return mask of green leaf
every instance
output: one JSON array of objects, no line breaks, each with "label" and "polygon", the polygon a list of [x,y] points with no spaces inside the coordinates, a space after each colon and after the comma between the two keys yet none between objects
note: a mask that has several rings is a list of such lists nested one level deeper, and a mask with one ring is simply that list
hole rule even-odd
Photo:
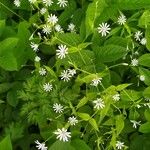
[{"label": "green leaf", "polygon": [[144,90],[143,95],[145,98],[150,98],[150,86],[148,87]]},{"label": "green leaf", "polygon": [[65,142],[57,141],[56,142],[52,144],[52,146],[47,150],[75,150],[73,146],[71,146],[69,142]]},{"label": "green leaf", "polygon": [[0,149],[3,150],[12,150],[12,146],[10,138],[10,136],[8,136],[4,138],[0,143]]},{"label": "green leaf", "polygon": [[0,50],[0,65],[3,69],[11,71],[17,70],[17,61],[14,55],[14,49],[18,42],[18,39],[16,38],[8,38],[0,42],[1,47]]},{"label": "green leaf", "polygon": [[116,90],[119,91],[121,91],[125,89],[132,84],[121,84],[117,86],[116,85]]},{"label": "green leaf", "polygon": [[146,29],[145,36],[147,41],[146,44],[147,49],[150,51],[150,24]]},{"label": "green leaf", "polygon": [[0,20],[0,36],[1,36],[4,30],[5,26],[5,20]]},{"label": "green leaf", "polygon": [[96,120],[93,118],[92,117],[89,121],[89,122],[93,128],[97,131],[99,131],[99,130]]},{"label": "green leaf", "polygon": [[146,133],[150,133],[150,122],[145,122],[147,123],[142,124],[139,129],[139,132]]},{"label": "green leaf", "polygon": [[147,121],[150,122],[150,110],[145,110],[144,115]]},{"label": "green leaf", "polygon": [[85,143],[86,142],[80,139],[75,139],[71,141],[71,145],[76,149],[74,150],[91,150],[91,148]]},{"label": "green leaf", "polygon": [[124,127],[124,116],[123,115],[120,115],[116,116],[116,130],[117,136],[120,134]]},{"label": "green leaf", "polygon": [[7,100],[8,104],[14,107],[16,107],[18,103],[17,93],[16,90],[12,90],[8,92],[7,95]]},{"label": "green leaf", "polygon": [[100,16],[100,15],[103,11],[107,5],[106,6],[105,0],[94,0],[93,3],[89,4],[88,8],[86,12],[86,22],[85,20],[86,26],[86,37],[92,33],[94,29],[94,26],[96,18]]},{"label": "green leaf", "polygon": [[81,113],[77,112],[77,115],[82,119],[86,121],[89,121],[87,120],[91,119],[90,115],[86,113]]},{"label": "green leaf", "polygon": [[108,46],[98,47],[94,50],[95,52],[96,57],[98,61],[103,62],[110,62],[115,61],[125,56],[126,52],[126,48],[120,46],[112,45],[106,45]]},{"label": "green leaf", "polygon": [[1,83],[0,86],[0,94],[8,91],[11,87],[11,83]]},{"label": "green leaf", "polygon": [[150,54],[146,54],[142,55],[139,59],[139,64],[143,66],[150,67]]}]

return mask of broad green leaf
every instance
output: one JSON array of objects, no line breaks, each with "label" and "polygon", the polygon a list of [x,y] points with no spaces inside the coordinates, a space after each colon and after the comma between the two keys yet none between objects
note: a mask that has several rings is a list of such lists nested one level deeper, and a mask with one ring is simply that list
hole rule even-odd
[{"label": "broad green leaf", "polygon": [[146,111],[145,109],[144,115],[147,121],[150,122],[150,110],[148,108]]},{"label": "broad green leaf", "polygon": [[147,41],[146,44],[147,49],[150,51],[150,24],[146,29],[145,36]]},{"label": "broad green leaf", "polygon": [[71,141],[71,145],[76,149],[74,150],[91,150],[91,148],[85,143],[86,142],[80,139],[75,139]]},{"label": "broad green leaf", "polygon": [[116,90],[119,91],[121,91],[125,89],[132,84],[121,84],[117,86],[116,85]]},{"label": "broad green leaf", "polygon": [[18,42],[18,39],[16,38],[8,38],[0,42],[1,47],[0,50],[0,67],[1,67],[6,70],[12,71],[17,70],[17,61],[15,56],[14,55],[14,49]]},{"label": "broad green leaf", "polygon": [[144,90],[143,95],[145,98],[150,98],[150,86],[148,87]]},{"label": "broad green leaf", "polygon": [[150,11],[148,10],[146,10],[142,15],[140,19],[139,20],[139,26],[142,27],[147,28],[150,24]]},{"label": "broad green leaf", "polygon": [[124,127],[124,116],[123,115],[120,115],[116,116],[116,130],[117,136],[121,133]]},{"label": "broad green leaf", "polygon": [[125,56],[126,52],[126,48],[120,46],[112,45],[106,45],[108,46],[98,47],[94,50],[95,52],[96,57],[98,61],[103,62],[110,62],[115,61]]},{"label": "broad green leaf", "polygon": [[139,60],[139,64],[146,67],[150,67],[150,54],[145,54],[141,56],[138,60]]},{"label": "broad green leaf", "polygon": [[4,138],[0,143],[0,150],[12,150],[12,146],[10,136],[8,136]]},{"label": "broad green leaf", "polygon": [[83,106],[88,102],[89,98],[87,97],[83,97],[79,102],[76,108],[77,109],[78,109]]},{"label": "broad green leaf", "polygon": [[89,121],[89,122],[93,128],[97,131],[99,131],[99,130],[96,120],[93,118],[92,117]]},{"label": "broad green leaf", "polygon": [[12,87],[11,83],[1,83],[0,86],[0,94],[6,92]]},{"label": "broad green leaf", "polygon": [[56,142],[51,145],[53,146],[50,146],[48,150],[68,150],[66,149],[70,150],[74,150],[76,149],[72,146],[71,146],[70,142],[68,142],[56,141]]},{"label": "broad green leaf", "polygon": [[89,5],[86,12],[86,21],[85,19],[86,27],[86,37],[87,37],[94,31],[94,27],[96,18],[100,16],[100,15],[103,11],[107,5],[106,6],[105,0],[95,0],[90,4]]},{"label": "broad green leaf", "polygon": [[146,133],[150,133],[150,122],[145,122],[147,123],[142,124],[139,129],[139,132]]},{"label": "broad green leaf", "polygon": [[81,113],[77,112],[77,115],[82,119],[86,121],[89,121],[87,120],[91,119],[90,115],[86,113]]},{"label": "broad green leaf", "polygon": [[7,100],[8,104],[14,107],[18,104],[18,101],[17,94],[16,90],[12,90],[8,92],[7,95]]}]

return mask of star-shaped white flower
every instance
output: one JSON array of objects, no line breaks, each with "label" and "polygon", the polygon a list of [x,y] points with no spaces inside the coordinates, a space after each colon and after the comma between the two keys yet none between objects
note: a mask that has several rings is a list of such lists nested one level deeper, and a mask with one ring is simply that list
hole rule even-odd
[{"label": "star-shaped white flower", "polygon": [[14,4],[16,7],[20,7],[21,3],[20,0],[14,0]]},{"label": "star-shaped white flower", "polygon": [[34,142],[38,145],[35,146],[39,149],[37,150],[47,150],[48,149],[45,145],[45,143],[41,143],[37,140]]},{"label": "star-shaped white flower", "polygon": [[105,106],[103,99],[99,98],[98,98],[92,102],[95,104],[94,108],[97,109],[103,109]]},{"label": "star-shaped white flower", "polygon": [[54,28],[56,32],[58,32],[62,33],[63,31],[62,27],[58,24],[56,24]]},{"label": "star-shaped white flower", "polygon": [[58,3],[57,4],[61,7],[66,7],[68,3],[68,1],[66,0],[58,0]]},{"label": "star-shaped white flower", "polygon": [[32,4],[37,2],[37,0],[36,0],[27,0]]},{"label": "star-shaped white flower", "polygon": [[53,108],[56,113],[60,113],[63,112],[64,109],[62,105],[57,103],[55,103],[54,105],[53,103]]},{"label": "star-shaped white flower", "polygon": [[57,51],[56,49],[56,54],[58,58],[62,59],[65,58],[68,53],[68,49],[66,45],[61,45],[63,44],[59,45]]},{"label": "star-shaped white flower", "polygon": [[70,125],[76,125],[74,124],[78,123],[78,121],[76,117],[73,116],[68,118],[68,123],[69,121]]},{"label": "star-shaped white flower", "polygon": [[130,120],[131,123],[133,123],[133,128],[137,128],[138,125],[141,125],[140,123],[142,122],[140,121],[138,121],[138,122],[134,120]]},{"label": "star-shaped white flower", "polygon": [[76,74],[76,70],[74,69],[68,69],[68,74],[72,75],[70,76],[72,77]]},{"label": "star-shaped white flower", "polygon": [[30,45],[33,50],[33,51],[37,52],[39,49],[38,50],[39,45],[33,42],[32,41]]},{"label": "star-shaped white flower", "polygon": [[53,24],[51,25],[55,25],[58,21],[58,19],[56,15],[50,14],[47,19],[47,22]]},{"label": "star-shaped white flower", "polygon": [[51,33],[52,30],[50,25],[44,25],[43,27],[43,31],[42,29],[43,33],[47,34],[47,35]]},{"label": "star-shaped white flower", "polygon": [[116,148],[121,150],[124,146],[124,142],[117,141],[116,146]]},{"label": "star-shaped white flower", "polygon": [[42,68],[39,69],[39,74],[42,76],[46,75],[46,69]]},{"label": "star-shaped white flower", "polygon": [[70,139],[68,138],[71,138],[71,132],[67,132],[67,129],[64,128],[60,129],[56,129],[58,130],[53,133],[57,135],[57,137],[55,137],[61,141],[66,142]]},{"label": "star-shaped white flower", "polygon": [[134,37],[136,41],[140,41],[141,38],[143,33],[141,31],[137,31],[137,33],[136,31]]},{"label": "star-shaped white flower", "polygon": [[67,82],[69,81],[72,76],[69,74],[68,70],[63,70],[63,73],[62,71],[60,76],[62,81],[63,80]]},{"label": "star-shaped white flower", "polygon": [[100,84],[101,84],[102,78],[96,78],[94,79],[93,79],[91,84],[90,85],[97,87],[99,83]]},{"label": "star-shaped white flower", "polygon": [[112,97],[114,101],[119,101],[120,99],[120,95],[118,94],[116,94]]},{"label": "star-shaped white flower", "polygon": [[133,59],[132,61],[131,59],[131,65],[134,66],[138,66],[138,60],[137,59]]},{"label": "star-shaped white flower", "polygon": [[38,62],[42,59],[40,57],[36,56],[34,60],[36,62]]},{"label": "star-shaped white flower", "polygon": [[75,25],[72,23],[71,22],[68,26],[68,29],[67,30],[71,32],[76,32]]},{"label": "star-shaped white flower", "polygon": [[111,30],[110,25],[106,23],[99,24],[99,27],[97,28],[99,33],[101,33],[102,36],[107,36],[105,35],[109,34],[109,30]]},{"label": "star-shaped white flower", "polygon": [[53,87],[52,84],[48,83],[45,83],[43,86],[44,91],[48,92],[52,91]]},{"label": "star-shaped white flower", "polygon": [[43,4],[45,4],[45,6],[50,6],[54,3],[53,2],[52,0],[42,0]]},{"label": "star-shaped white flower", "polygon": [[48,10],[46,8],[42,8],[41,10],[40,8],[40,12],[43,16],[46,12]]},{"label": "star-shaped white flower", "polygon": [[117,24],[124,25],[126,22],[126,15],[125,17],[122,13],[122,15],[120,15],[117,22],[119,23]]}]

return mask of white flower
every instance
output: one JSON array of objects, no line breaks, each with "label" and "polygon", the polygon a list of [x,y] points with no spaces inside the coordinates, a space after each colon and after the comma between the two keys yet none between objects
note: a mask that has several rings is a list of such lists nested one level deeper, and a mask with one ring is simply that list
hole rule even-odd
[{"label": "white flower", "polygon": [[116,94],[112,97],[114,101],[119,101],[120,99],[120,95],[118,94]]},{"label": "white flower", "polygon": [[67,132],[67,129],[64,128],[60,129],[56,129],[58,130],[53,133],[57,135],[57,137],[55,137],[61,141],[65,142],[68,141],[68,138],[71,138],[71,132]]},{"label": "white flower", "polygon": [[48,34],[52,33],[51,32],[51,26],[49,25],[44,25],[43,27],[43,31],[42,29],[43,33]]},{"label": "white flower", "polygon": [[102,78],[97,78],[93,79],[91,84],[90,85],[94,86],[98,86],[99,82],[100,84],[102,80]]},{"label": "white flower", "polygon": [[54,3],[53,2],[52,0],[41,0],[44,2],[42,3],[46,5],[44,6],[50,6]]},{"label": "white flower", "polygon": [[72,75],[70,76],[72,77],[76,74],[76,70],[74,69],[68,69],[68,74]]},{"label": "white flower", "polygon": [[51,91],[53,87],[52,84],[48,83],[45,83],[43,86],[44,91],[49,92]]},{"label": "white flower", "polygon": [[136,106],[138,109],[142,107],[140,104],[137,104]]},{"label": "white flower", "polygon": [[40,68],[39,73],[42,77],[43,76],[46,75],[46,70],[44,68]]},{"label": "white flower", "polygon": [[63,31],[63,30],[59,24],[56,24],[54,28],[56,32],[58,32],[62,33]]},{"label": "white flower", "polygon": [[53,25],[55,25],[58,21],[58,19],[56,15],[50,14],[47,19],[47,21]]},{"label": "white flower", "polygon": [[76,117],[73,116],[68,118],[68,123],[69,121],[70,125],[74,125],[79,122],[78,121],[76,118]]},{"label": "white flower", "polygon": [[56,54],[58,58],[62,59],[65,58],[68,53],[68,49],[66,45],[61,45],[63,44],[59,45],[57,51],[56,49]]},{"label": "white flower", "polygon": [[135,37],[136,41],[140,41],[140,39],[143,33],[141,31],[137,31],[136,33],[135,31],[134,39]]},{"label": "white flower", "polygon": [[34,43],[35,42],[31,42],[31,44],[30,45],[33,50],[33,51],[37,52],[39,49],[38,50],[39,45]]},{"label": "white flower", "polygon": [[31,3],[34,3],[38,0],[27,0]]},{"label": "white flower", "polygon": [[141,80],[139,81],[144,81],[145,80],[145,76],[144,75],[140,75],[139,79]]},{"label": "white flower", "polygon": [[14,0],[14,4],[16,7],[20,7],[21,2],[19,1],[21,0]]},{"label": "white flower", "polygon": [[68,26],[68,29],[67,30],[71,32],[76,32],[75,25],[72,23],[71,22]]},{"label": "white flower", "polygon": [[106,23],[99,24],[99,27],[97,28],[99,33],[101,33],[102,36],[106,36],[109,32],[110,29],[111,31],[110,25]]},{"label": "white flower", "polygon": [[67,0],[58,0],[58,3],[57,4],[61,7],[66,7],[68,2]]},{"label": "white flower", "polygon": [[54,105],[53,103],[53,108],[56,113],[60,113],[63,112],[64,109],[62,105],[57,103],[55,103]]},{"label": "white flower", "polygon": [[140,123],[142,122],[140,121],[138,121],[138,122],[134,120],[130,120],[131,123],[133,123],[133,128],[137,128],[138,125],[141,125]]},{"label": "white flower", "polygon": [[142,38],[140,42],[142,45],[146,45],[147,41],[146,38]]},{"label": "white flower", "polygon": [[70,80],[71,76],[68,71],[69,70],[63,70],[65,71],[61,72],[61,76],[60,74],[61,80],[63,80],[67,82]]},{"label": "white flower", "polygon": [[138,60],[137,59],[133,59],[132,61],[131,59],[131,65],[134,66],[138,66]]},{"label": "white flower", "polygon": [[124,142],[117,141],[116,146],[117,149],[122,149],[124,146]]},{"label": "white flower", "polygon": [[126,15],[125,17],[122,13],[122,15],[120,15],[117,22],[118,22],[118,24],[122,25],[126,23]]},{"label": "white flower", "polygon": [[94,108],[99,109],[101,109],[105,107],[105,105],[103,99],[99,98],[98,98],[92,102],[95,104]]},{"label": "white flower", "polygon": [[45,145],[45,143],[41,143],[37,140],[34,142],[37,144],[36,148],[37,146],[38,150],[47,150],[48,149]]},{"label": "white flower", "polygon": [[34,62],[38,62],[42,59],[40,57],[36,56],[34,60],[36,61]]},{"label": "white flower", "polygon": [[46,8],[42,8],[40,11],[40,12],[43,16],[46,12],[48,10]]},{"label": "white flower", "polygon": [[148,106],[149,109],[150,107],[150,103],[144,103],[144,106]]}]

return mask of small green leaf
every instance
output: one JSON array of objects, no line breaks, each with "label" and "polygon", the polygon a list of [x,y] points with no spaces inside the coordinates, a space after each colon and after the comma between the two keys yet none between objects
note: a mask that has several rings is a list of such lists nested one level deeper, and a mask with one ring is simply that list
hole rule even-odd
[{"label": "small green leaf", "polygon": [[142,55],[139,59],[139,64],[146,67],[150,67],[150,54],[146,54]]},{"label": "small green leaf", "polygon": [[89,121],[89,122],[93,128],[97,131],[99,131],[99,130],[96,120],[93,118],[92,117]]},{"label": "small green leaf", "polygon": [[82,119],[86,121],[89,121],[87,120],[91,119],[90,115],[86,113],[79,113],[78,111],[77,115]]},{"label": "small green leaf", "polygon": [[146,133],[150,133],[150,122],[145,122],[147,123],[142,124],[139,129],[139,132]]},{"label": "small green leaf", "polygon": [[10,136],[8,136],[4,138],[0,143],[0,150],[12,150],[12,146]]},{"label": "small green leaf", "polygon": [[120,134],[124,127],[124,116],[123,115],[120,115],[116,116],[116,130],[117,136]]}]

